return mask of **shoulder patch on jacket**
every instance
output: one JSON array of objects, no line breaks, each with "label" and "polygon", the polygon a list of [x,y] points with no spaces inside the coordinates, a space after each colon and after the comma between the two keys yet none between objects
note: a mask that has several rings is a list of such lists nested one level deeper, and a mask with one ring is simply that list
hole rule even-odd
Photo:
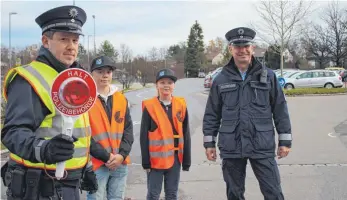
[{"label": "shoulder patch on jacket", "polygon": [[124,119],[125,118],[121,118],[120,115],[120,111],[118,111],[116,112],[114,118],[115,116],[115,121],[118,123],[122,123]]},{"label": "shoulder patch on jacket", "polygon": [[178,111],[176,114],[177,119],[181,122],[183,122],[182,111]]}]

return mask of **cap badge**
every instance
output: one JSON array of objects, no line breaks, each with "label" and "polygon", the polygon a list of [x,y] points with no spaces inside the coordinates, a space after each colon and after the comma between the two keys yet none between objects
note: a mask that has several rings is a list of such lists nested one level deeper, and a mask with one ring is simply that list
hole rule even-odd
[{"label": "cap badge", "polygon": [[238,33],[239,35],[243,35],[244,34],[244,30],[242,29],[238,29]]},{"label": "cap badge", "polygon": [[71,8],[69,11],[69,16],[72,17],[71,22],[75,22],[74,18],[76,18],[78,14],[78,12],[76,8]]},{"label": "cap badge", "polygon": [[101,58],[100,58],[96,60],[96,64],[98,65],[102,64],[102,62]]},{"label": "cap badge", "polygon": [[163,72],[162,70],[159,75],[160,76],[164,76],[165,74],[164,70]]}]

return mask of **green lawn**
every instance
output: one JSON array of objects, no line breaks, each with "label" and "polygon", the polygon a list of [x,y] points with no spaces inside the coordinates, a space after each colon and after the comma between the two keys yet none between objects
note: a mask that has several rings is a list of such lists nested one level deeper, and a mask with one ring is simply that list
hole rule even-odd
[{"label": "green lawn", "polygon": [[289,96],[292,95],[297,95],[314,94],[330,94],[343,93],[347,93],[347,88],[333,88],[329,89],[325,88],[298,88],[296,89],[288,90],[284,90],[284,93]]}]

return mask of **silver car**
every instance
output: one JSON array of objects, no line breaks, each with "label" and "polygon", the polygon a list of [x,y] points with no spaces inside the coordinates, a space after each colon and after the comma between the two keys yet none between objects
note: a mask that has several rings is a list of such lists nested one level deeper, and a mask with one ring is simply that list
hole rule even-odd
[{"label": "silver car", "polygon": [[343,85],[342,79],[340,75],[333,71],[325,70],[313,70],[311,71],[302,71],[298,73],[293,74],[290,76],[285,78],[285,86],[283,86],[287,89],[300,88],[323,88],[321,87],[327,88],[342,87]]}]

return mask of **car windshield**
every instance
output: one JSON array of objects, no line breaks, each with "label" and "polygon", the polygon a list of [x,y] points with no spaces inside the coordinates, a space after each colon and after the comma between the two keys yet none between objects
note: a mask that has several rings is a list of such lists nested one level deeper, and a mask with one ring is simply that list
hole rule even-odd
[{"label": "car windshield", "polygon": [[292,77],[296,74],[300,72],[295,72],[293,73],[292,73],[286,76],[287,78],[291,78]]}]

